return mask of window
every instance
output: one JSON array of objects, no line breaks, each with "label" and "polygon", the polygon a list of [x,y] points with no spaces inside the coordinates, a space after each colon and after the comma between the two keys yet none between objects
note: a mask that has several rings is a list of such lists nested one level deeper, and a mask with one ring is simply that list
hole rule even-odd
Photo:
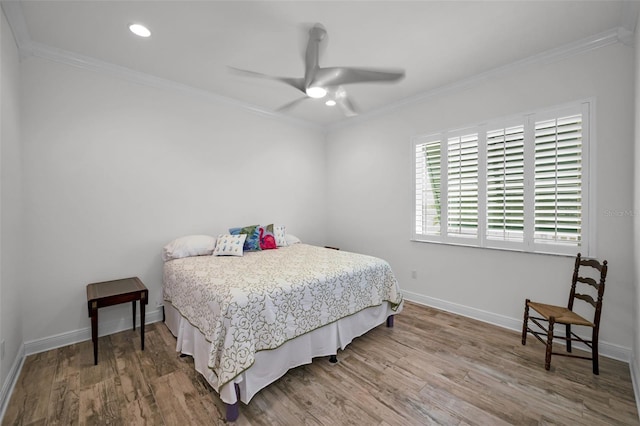
[{"label": "window", "polygon": [[524,238],[524,125],[518,125],[512,127],[488,130],[486,143],[487,159],[487,239],[498,241],[511,241],[522,242]]},{"label": "window", "polygon": [[497,120],[478,126],[413,138],[415,161],[415,207],[413,240],[457,244],[535,252],[573,255],[579,250],[585,255],[590,255],[588,211],[589,187],[589,125],[591,100],[568,106]]},{"label": "window", "polygon": [[447,222],[447,234],[462,237],[477,237],[478,221],[478,133],[473,133],[465,135],[451,137],[447,139]]}]

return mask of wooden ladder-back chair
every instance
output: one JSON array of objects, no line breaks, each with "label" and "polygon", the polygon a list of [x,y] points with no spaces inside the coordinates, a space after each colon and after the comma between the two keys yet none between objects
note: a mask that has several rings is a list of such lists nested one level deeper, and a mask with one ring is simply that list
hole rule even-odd
[{"label": "wooden ladder-back chair", "polygon": [[[551,305],[533,302],[526,298],[522,336],[522,345],[526,344],[527,333],[530,333],[546,346],[545,369],[550,370],[551,354],[592,360],[594,374],[599,375],[598,356],[598,338],[603,296],[607,271],[607,261],[600,262],[592,259],[582,259],[580,252],[576,258],[568,304],[567,307]],[[588,320],[574,312],[574,302],[577,299],[587,302],[595,309],[593,322]],[[571,343],[574,341],[581,342],[591,349],[591,357],[572,354]],[[588,340],[573,333],[571,329],[572,325],[588,327],[592,327],[592,339]],[[580,276],[581,267],[591,267],[598,271],[600,277],[599,282],[593,278]],[[591,295],[578,293],[575,288],[580,283],[584,289],[586,285],[592,287],[597,291],[597,301]],[[553,339],[565,340],[567,353],[552,352]],[[564,324],[566,328],[565,337],[554,335],[554,324]],[[529,308],[534,310],[540,317],[529,316]],[[534,330],[528,326],[530,319],[539,329]],[[541,322],[546,322],[546,328]],[[546,336],[546,341],[542,339]]]}]

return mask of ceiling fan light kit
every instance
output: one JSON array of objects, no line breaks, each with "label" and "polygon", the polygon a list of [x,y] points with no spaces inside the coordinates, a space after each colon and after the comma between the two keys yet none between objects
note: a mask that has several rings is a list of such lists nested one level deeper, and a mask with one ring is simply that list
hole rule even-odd
[{"label": "ceiling fan light kit", "polygon": [[150,36],[151,34],[150,30],[148,28],[141,24],[132,24],[129,26],[129,30],[134,34],[141,37],[146,38]]},{"label": "ceiling fan light kit", "polygon": [[402,79],[405,75],[404,70],[396,70],[348,67],[334,67],[320,68],[319,63],[320,44],[326,37],[326,30],[321,24],[317,23],[310,30],[305,55],[305,73],[303,78],[296,78],[272,76],[252,71],[230,67],[231,70],[244,76],[264,78],[282,82],[304,93],[306,97],[297,99],[281,107],[276,110],[281,112],[292,108],[302,101],[310,98],[315,99],[320,99],[330,94],[332,98],[326,101],[324,105],[331,106],[339,105],[346,117],[357,116],[357,110],[348,97],[342,85],[369,82],[394,82]]},{"label": "ceiling fan light kit", "polygon": [[305,91],[306,94],[310,97],[315,99],[319,99],[325,97],[327,93],[327,90],[322,87],[316,86],[312,87],[308,87]]}]

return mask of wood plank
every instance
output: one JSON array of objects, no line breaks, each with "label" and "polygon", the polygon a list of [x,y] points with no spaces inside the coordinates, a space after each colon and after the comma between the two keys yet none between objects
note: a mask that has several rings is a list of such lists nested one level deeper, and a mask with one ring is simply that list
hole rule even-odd
[{"label": "wood plank", "polygon": [[163,419],[160,411],[152,394],[142,397],[137,398],[124,404],[120,414],[122,419],[126,419],[126,424],[133,425],[147,425],[160,426],[166,424]]},{"label": "wood plank", "polygon": [[125,402],[119,382],[120,378],[115,376],[87,386],[81,389],[80,393],[79,412],[79,423],[84,424],[125,424],[126,422],[121,415],[121,407]]},{"label": "wood plank", "polygon": [[[234,425],[249,426],[282,424],[331,425],[364,424],[392,426],[443,424],[451,425],[506,424],[609,425],[613,424],[640,425],[628,363],[600,357],[600,376],[592,375],[590,361],[553,357],[550,371],[544,370],[544,346],[532,338],[522,347],[519,333],[413,303],[406,303],[404,311],[396,317],[395,328],[380,326],[353,342],[338,354],[339,364],[330,364],[327,357],[315,359],[312,364],[296,368],[256,395],[248,405],[240,404],[240,416]],[[85,342],[27,357],[3,419],[2,425],[122,424],[139,425],[224,424],[225,406],[200,374],[195,372],[192,357],[179,357],[175,350],[176,341],[163,323],[147,326],[145,350],[141,352],[139,334],[131,330],[100,338],[100,364],[94,367],[91,341]]]},{"label": "wood plank", "polygon": [[221,413],[213,407],[204,405],[199,397],[192,381],[181,371],[175,371],[166,375],[155,378],[151,382],[154,397],[158,408],[162,417],[166,425],[196,425],[213,424],[223,419]]},{"label": "wood plank", "polygon": [[42,353],[28,356],[25,361],[3,420],[3,424],[37,424],[41,422],[46,423],[48,411],[48,405],[55,373],[56,353],[52,351]]},{"label": "wood plank", "polygon": [[80,397],[80,372],[72,372],[65,377],[61,377],[54,382],[50,396],[47,414],[48,425],[74,425],[79,423]]}]

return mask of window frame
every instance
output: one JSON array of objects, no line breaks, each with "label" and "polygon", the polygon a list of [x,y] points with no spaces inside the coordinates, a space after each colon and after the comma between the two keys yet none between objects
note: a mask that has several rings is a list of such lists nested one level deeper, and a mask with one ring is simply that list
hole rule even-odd
[{"label": "window frame", "polygon": [[[490,120],[480,124],[460,127],[455,129],[417,135],[411,137],[412,157],[412,178],[413,196],[411,241],[422,242],[534,253],[574,256],[578,252],[591,257],[596,256],[595,245],[595,154],[596,150],[595,135],[595,99],[590,98],[573,102]],[[581,140],[581,194],[580,241],[576,244],[563,244],[557,241],[549,243],[536,242],[534,238],[535,228],[535,124],[546,120],[578,113],[582,115]],[[488,183],[487,176],[487,135],[489,131],[514,127],[520,125],[524,126],[523,139],[524,198],[523,209],[523,241],[515,241],[487,238],[489,232],[487,202]],[[478,167],[477,198],[478,213],[476,238],[460,237],[447,231],[448,211],[447,175],[448,161],[443,161],[447,156],[448,142],[450,138],[463,136],[478,132],[477,154]],[[420,235],[417,231],[419,216],[418,193],[420,189],[418,183],[418,146],[424,143],[431,143],[440,140],[440,213],[440,235],[426,234],[426,227]]]}]

